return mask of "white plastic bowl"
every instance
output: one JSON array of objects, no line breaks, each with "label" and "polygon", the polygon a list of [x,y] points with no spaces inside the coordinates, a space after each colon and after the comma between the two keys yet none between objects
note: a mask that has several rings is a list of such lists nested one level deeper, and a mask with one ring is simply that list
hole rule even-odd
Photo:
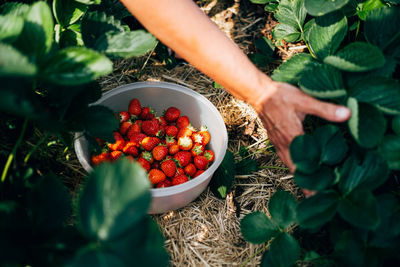
[{"label": "white plastic bowl", "polygon": [[[181,111],[181,115],[188,116],[193,126],[198,127],[206,124],[212,138],[207,146],[214,151],[215,155],[214,161],[204,173],[197,177],[183,184],[166,188],[162,188],[150,189],[152,196],[152,203],[149,212],[151,214],[162,213],[180,208],[186,205],[198,197],[205,189],[209,183],[214,173],[223,160],[227,147],[228,140],[226,128],[222,117],[213,104],[203,96],[192,90],[182,86],[170,83],[160,82],[139,82],[121,86],[105,93],[95,104],[107,106],[116,112],[127,110],[129,103],[132,98],[138,98],[142,106],[150,106],[155,110],[157,114],[162,115],[164,110],[171,106],[178,107]],[[82,136],[77,134],[77,138],[74,145],[77,156],[84,169],[89,172],[93,171],[90,161],[90,153],[87,140]]]}]

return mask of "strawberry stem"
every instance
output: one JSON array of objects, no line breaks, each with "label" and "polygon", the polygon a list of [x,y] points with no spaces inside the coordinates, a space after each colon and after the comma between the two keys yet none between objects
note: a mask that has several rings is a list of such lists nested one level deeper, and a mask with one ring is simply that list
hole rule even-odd
[{"label": "strawberry stem", "polygon": [[46,133],[39,141],[29,152],[24,159],[24,163],[27,164],[27,163],[34,152],[36,152],[36,151],[41,144],[48,138],[50,134],[48,133]]}]

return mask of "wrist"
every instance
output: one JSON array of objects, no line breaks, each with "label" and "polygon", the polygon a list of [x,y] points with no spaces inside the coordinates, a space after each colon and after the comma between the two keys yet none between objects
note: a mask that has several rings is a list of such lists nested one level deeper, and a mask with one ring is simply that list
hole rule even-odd
[{"label": "wrist", "polygon": [[260,71],[260,73],[259,78],[257,83],[255,83],[255,87],[254,89],[249,91],[248,95],[245,100],[245,101],[253,107],[257,113],[261,113],[262,110],[265,103],[271,99],[277,90],[277,82],[274,81],[269,77]]}]

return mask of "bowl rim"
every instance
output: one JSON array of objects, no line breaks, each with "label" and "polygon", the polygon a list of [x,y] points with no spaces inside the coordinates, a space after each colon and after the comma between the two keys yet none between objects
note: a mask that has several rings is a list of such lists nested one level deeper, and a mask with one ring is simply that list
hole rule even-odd
[{"label": "bowl rim", "polygon": [[[228,138],[226,126],[220,113],[214,105],[207,98],[193,90],[181,85],[173,83],[165,82],[143,81],[145,82],[135,82],[119,86],[102,94],[101,98],[91,105],[100,105],[105,100],[120,93],[134,89],[140,89],[150,87],[165,88],[189,95],[206,105],[213,111],[219,122],[223,127],[223,136],[222,153],[215,157],[213,164],[200,175],[196,178],[192,179],[185,183],[165,188],[150,188],[150,191],[153,197],[165,197],[184,192],[197,186],[209,179],[210,181],[212,177],[211,177],[222,162],[226,152],[228,144]],[[81,133],[75,133],[74,149],[79,161],[85,170],[89,173],[94,170],[93,169],[89,162],[85,159],[80,140],[85,138]]]}]

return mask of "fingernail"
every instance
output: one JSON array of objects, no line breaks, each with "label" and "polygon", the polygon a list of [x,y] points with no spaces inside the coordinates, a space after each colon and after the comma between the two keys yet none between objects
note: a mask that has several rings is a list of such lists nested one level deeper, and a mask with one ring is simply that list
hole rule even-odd
[{"label": "fingernail", "polygon": [[350,110],[344,107],[341,107],[336,109],[335,115],[337,119],[343,119],[347,118],[350,114]]}]

